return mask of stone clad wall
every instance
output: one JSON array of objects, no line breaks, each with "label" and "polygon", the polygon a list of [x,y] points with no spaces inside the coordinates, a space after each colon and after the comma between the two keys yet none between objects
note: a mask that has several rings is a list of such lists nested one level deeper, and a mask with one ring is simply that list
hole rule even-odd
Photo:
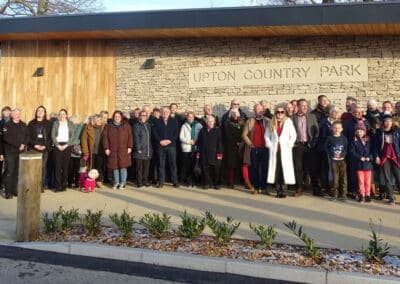
[{"label": "stone clad wall", "polygon": [[[191,108],[200,113],[205,103],[213,103],[217,113],[223,112],[232,98],[239,98],[245,109],[251,108],[255,99],[266,99],[274,104],[292,98],[307,98],[314,107],[316,97],[320,94],[326,94],[339,108],[343,109],[345,97],[349,95],[357,98],[363,106],[369,99],[374,98],[380,103],[385,100],[400,101],[400,37],[386,37],[317,37],[295,38],[254,38],[222,39],[128,40],[118,41],[116,69],[116,107],[125,111],[147,104],[154,106],[167,105],[171,102],[177,102],[181,111],[185,108]],[[285,62],[292,61],[336,59],[341,58],[368,58],[368,82],[360,82],[296,84],[282,84],[262,86],[250,86],[236,87],[232,86],[216,87],[189,88],[189,68]],[[155,69],[140,69],[147,58],[155,58]]]}]

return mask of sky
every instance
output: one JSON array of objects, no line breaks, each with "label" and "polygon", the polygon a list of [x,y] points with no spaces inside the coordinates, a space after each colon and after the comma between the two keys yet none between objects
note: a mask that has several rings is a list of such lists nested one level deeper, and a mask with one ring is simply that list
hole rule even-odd
[{"label": "sky", "polygon": [[200,8],[221,7],[228,7],[249,6],[253,1],[249,0],[188,0],[102,0],[104,7],[106,12],[125,11],[149,10],[172,9]]}]

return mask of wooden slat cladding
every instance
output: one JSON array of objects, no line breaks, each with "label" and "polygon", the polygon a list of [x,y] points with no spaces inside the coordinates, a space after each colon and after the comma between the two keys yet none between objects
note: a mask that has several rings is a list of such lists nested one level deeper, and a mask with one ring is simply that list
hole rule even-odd
[{"label": "wooden slat cladding", "polygon": [[[33,118],[36,107],[43,104],[49,112],[53,111],[57,112],[61,108],[66,108],[70,114],[84,115],[98,113],[101,109],[113,110],[115,106],[115,42],[111,41],[90,40],[88,41],[24,41],[2,42],[1,47],[2,51],[0,65],[0,91],[1,97],[0,106],[8,105],[23,109],[23,119],[27,121]],[[44,68],[44,76],[34,76],[34,72],[39,66]]]},{"label": "wooden slat cladding", "polygon": [[343,24],[339,25],[319,25],[269,26],[239,27],[220,27],[196,28],[149,29],[121,30],[104,30],[68,32],[26,33],[0,34],[0,40],[52,40],[77,39],[121,39],[144,38],[191,38],[214,37],[269,37],[292,36],[316,36],[351,35],[396,35],[400,34],[400,24]]}]

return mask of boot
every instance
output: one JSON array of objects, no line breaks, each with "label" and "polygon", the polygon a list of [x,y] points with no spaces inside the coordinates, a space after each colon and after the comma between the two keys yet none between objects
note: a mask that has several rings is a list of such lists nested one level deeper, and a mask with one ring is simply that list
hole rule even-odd
[{"label": "boot", "polygon": [[249,189],[250,190],[252,194],[257,194],[257,192],[252,185],[250,181],[251,180],[246,179],[248,180],[245,180],[245,188]]},{"label": "boot", "polygon": [[377,189],[375,184],[371,184],[371,194],[369,194],[373,197],[371,198],[375,198],[378,194],[377,193]]}]

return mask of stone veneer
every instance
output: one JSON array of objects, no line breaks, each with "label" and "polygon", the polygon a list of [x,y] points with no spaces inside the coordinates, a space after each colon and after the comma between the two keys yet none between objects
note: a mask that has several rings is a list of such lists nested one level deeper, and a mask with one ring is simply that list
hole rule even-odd
[{"label": "stone veneer", "polygon": [[[275,102],[289,98],[302,98],[315,99],[320,94],[325,94],[330,98],[341,97],[341,103],[347,95],[356,97],[363,106],[372,97],[380,103],[386,100],[396,101],[400,99],[400,38],[393,36],[355,37],[344,37],[259,38],[199,39],[188,39],[128,40],[118,41],[116,68],[116,107],[125,111],[147,104],[154,106],[160,106],[167,105],[172,102],[177,102],[181,112],[186,108],[193,108],[199,115],[205,103],[214,103],[216,112],[221,113],[232,98],[238,98],[244,103],[248,97],[253,102],[255,98],[264,99]],[[368,82],[302,84],[287,84],[263,86],[226,87],[189,89],[188,76],[190,67],[204,67],[241,64],[250,64],[310,60],[334,59],[337,58],[368,58]],[[156,64],[154,69],[141,69],[141,66],[147,58],[154,58]],[[250,104],[244,108],[252,108]],[[343,109],[343,105],[338,106]]]}]

